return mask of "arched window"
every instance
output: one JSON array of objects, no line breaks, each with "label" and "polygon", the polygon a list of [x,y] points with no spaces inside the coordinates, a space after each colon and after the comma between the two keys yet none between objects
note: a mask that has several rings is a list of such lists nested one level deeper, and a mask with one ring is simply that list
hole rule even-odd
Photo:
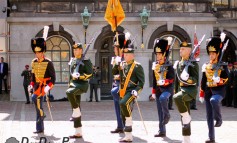
[{"label": "arched window", "polygon": [[50,58],[54,65],[56,74],[56,83],[68,83],[69,79],[69,67],[68,63],[70,60],[70,52],[71,46],[68,40],[65,38],[61,36],[57,35],[53,35],[49,37],[48,38],[46,41],[47,49],[46,54],[45,52],[46,57]]}]

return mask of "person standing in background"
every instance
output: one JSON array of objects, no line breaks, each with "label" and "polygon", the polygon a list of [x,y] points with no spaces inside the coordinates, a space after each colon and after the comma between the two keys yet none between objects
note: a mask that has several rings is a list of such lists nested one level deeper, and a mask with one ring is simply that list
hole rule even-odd
[{"label": "person standing in background", "polygon": [[29,65],[25,65],[25,70],[22,71],[21,76],[23,76],[24,80],[23,78],[23,85],[25,93],[26,99],[26,103],[24,104],[30,104],[29,94],[28,89],[28,85],[30,84],[31,80],[31,70],[29,70]]},{"label": "person standing in background", "polygon": [[98,98],[98,94],[97,91],[99,83],[101,79],[100,76],[99,67],[93,66],[93,73],[91,79],[89,80],[90,88],[90,98],[89,102],[92,102],[93,100],[93,90],[95,94],[95,98],[96,102],[99,102]]},{"label": "person standing in background", "polygon": [[227,72],[228,76],[228,80],[226,84],[226,95],[223,99],[222,102],[222,106],[232,107],[233,97],[232,88],[232,84],[231,80],[232,81],[231,77],[233,69],[233,65],[230,63],[227,68],[228,68]]},{"label": "person standing in background", "polygon": [[2,57],[1,56],[0,67],[0,81],[1,79],[0,84],[0,94],[2,94],[2,81],[3,79],[5,89],[5,93],[8,93],[7,84],[8,69],[8,64],[4,62],[4,58]]},{"label": "person standing in background", "polygon": [[232,87],[233,99],[233,107],[236,108],[237,108],[237,62],[234,62],[234,67],[233,72],[231,76],[232,81],[231,79],[232,85],[231,83]]}]

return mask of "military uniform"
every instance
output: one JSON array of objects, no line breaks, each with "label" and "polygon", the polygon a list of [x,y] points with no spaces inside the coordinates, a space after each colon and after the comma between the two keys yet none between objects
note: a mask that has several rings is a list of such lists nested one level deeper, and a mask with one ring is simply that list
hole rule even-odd
[{"label": "military uniform", "polygon": [[[182,134],[184,137],[184,142],[190,142],[191,129],[190,124],[191,120],[190,111],[190,101],[193,101],[191,100],[196,99],[198,83],[199,71],[199,67],[197,63],[195,62],[192,64],[195,66],[189,66],[187,71],[186,71],[189,75],[188,79],[183,80],[182,75],[185,71],[185,64],[184,64],[186,61],[182,59],[181,61],[176,61],[174,65],[174,68],[176,72],[175,86],[176,88],[175,94],[176,93],[173,97],[175,103],[181,116],[181,120],[183,125],[182,130]],[[180,44],[180,48],[181,47],[191,48],[191,44],[185,43],[187,42],[183,42]]]},{"label": "military uniform", "polygon": [[[81,65],[77,66],[79,61],[82,59],[80,58],[72,58],[70,62],[69,61],[70,69],[70,76],[69,87],[66,92],[67,96],[72,108],[73,108],[73,112],[72,116],[74,124],[75,132],[75,134],[79,134],[78,133],[82,134],[81,127],[82,127],[81,120],[81,112],[80,108],[81,94],[86,93],[89,87],[88,80],[92,75],[93,71],[92,68],[92,64],[90,60],[89,59],[85,59],[81,62],[85,64],[84,65],[80,64]],[[74,49],[79,48],[83,49],[82,48],[82,44],[80,43],[78,43],[73,46]],[[77,74],[78,76],[76,79],[73,74]],[[71,136],[71,138],[76,138],[76,136]]]},{"label": "military uniform", "polygon": [[[119,92],[120,96],[120,105],[122,113],[123,114],[121,115],[125,117],[125,129],[124,127],[125,137],[120,141],[131,141],[133,140],[132,133],[132,111],[130,107],[131,103],[133,103],[133,102],[136,97],[138,93],[140,93],[144,85],[145,80],[144,77],[144,72],[142,67],[140,63],[136,62],[134,59],[128,62],[123,61],[120,63],[120,67],[118,68],[118,65],[114,66],[113,69],[120,69],[119,70],[121,84],[120,82],[120,88]],[[134,49],[133,45],[128,42],[127,43],[127,44],[123,50],[124,54],[129,53],[133,54],[134,53]]]},{"label": "military uniform", "polygon": [[[153,69],[153,84],[152,93],[153,97],[155,95],[157,106],[159,121],[159,130],[158,134],[155,135],[155,137],[165,137],[166,135],[166,129],[165,124],[167,124],[170,118],[170,115],[168,107],[169,97],[172,95],[173,91],[174,71],[172,64],[166,63],[164,63],[160,64],[159,61],[155,61],[157,62],[153,62],[152,71]],[[160,53],[162,53],[163,57],[168,58],[170,45],[172,38],[169,41],[164,39],[156,39],[155,42],[153,49],[154,47],[154,52],[155,54]],[[167,64],[166,66],[163,64]]]},{"label": "military uniform", "polygon": [[[43,110],[42,104],[43,100],[43,96],[44,96],[48,93],[45,93],[50,89],[52,89],[55,83],[56,78],[55,75],[55,70],[53,64],[50,59],[49,59],[45,57],[42,59],[40,59],[36,58],[32,60],[32,79],[30,84],[31,85],[29,86],[34,88],[34,91],[32,97],[32,101],[35,105],[36,110],[37,114],[36,121],[36,132],[34,133],[39,133],[44,132],[44,119],[46,116]],[[44,39],[42,38],[34,38],[36,39],[32,39],[31,42],[32,49],[34,53],[39,52],[45,52],[46,50],[46,43]]]},{"label": "military uniform", "polygon": [[[122,118],[121,113],[119,102],[120,102],[119,89],[120,81],[119,68],[118,64],[119,65],[122,59],[121,55],[117,54],[119,55],[113,56],[111,60],[111,64],[113,68],[112,68],[113,82],[111,92],[111,94],[113,98],[115,111],[117,123],[117,128],[114,130],[110,132],[112,133],[122,133],[124,128],[124,118]],[[118,34],[118,44],[115,36],[114,40],[114,48],[116,47],[119,48],[114,50],[118,50],[122,50],[124,45],[125,40],[125,36],[124,34],[120,34],[119,36]]]},{"label": "military uniform", "polygon": [[31,79],[31,70],[28,70],[29,66],[30,65],[26,65],[25,68],[26,68],[23,72],[22,70],[21,76],[23,76],[23,85],[25,93],[26,99],[26,104],[29,104],[30,102],[28,88],[29,83],[30,85]]},{"label": "military uniform", "polygon": [[[216,121],[215,127],[220,127],[222,123],[222,118],[220,108],[220,104],[221,100],[225,97],[225,84],[226,84],[228,80],[227,67],[225,66],[218,70],[212,68],[217,65],[214,63],[206,62],[202,67],[202,72],[203,72],[202,76],[200,94],[200,101],[204,96],[206,103],[206,113],[207,121],[209,132],[209,140],[206,141],[206,143],[210,143],[215,142],[214,121],[215,119]],[[218,37],[213,37],[211,38],[206,47],[208,55],[210,51],[211,52],[214,52],[220,55],[221,55],[222,45],[223,45],[221,39]],[[215,80],[215,78],[220,78],[219,79],[219,81]],[[217,73],[216,77],[214,77],[215,73]]]}]

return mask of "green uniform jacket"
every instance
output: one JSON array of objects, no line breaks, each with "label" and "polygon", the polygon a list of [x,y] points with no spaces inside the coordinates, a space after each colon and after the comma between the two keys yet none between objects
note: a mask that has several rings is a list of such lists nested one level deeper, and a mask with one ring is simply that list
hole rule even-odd
[{"label": "green uniform jacket", "polygon": [[22,70],[21,76],[23,76],[24,77],[23,82],[23,83],[24,86],[28,86],[30,84],[31,80],[31,70],[24,70],[23,72]]},{"label": "green uniform jacket", "polygon": [[[176,70],[176,76],[175,85],[176,89],[175,93],[179,92],[177,90],[177,89],[185,92],[194,98],[196,98],[197,92],[198,92],[197,89],[199,81],[198,78],[199,80],[199,66],[196,62],[192,64],[194,65],[194,67],[190,66],[189,66],[188,70],[189,78],[187,81],[182,81],[181,77],[180,76],[185,67],[184,63],[182,62],[184,61],[179,61],[178,65],[176,66],[178,67],[174,67]],[[196,84],[194,85],[190,85],[180,86],[180,83],[185,83]]]},{"label": "green uniform jacket", "polygon": [[77,65],[76,61],[81,59],[74,58],[70,61],[69,65],[71,65],[70,68],[71,73],[70,76],[69,87],[73,87],[78,88],[86,92],[88,88],[88,79],[91,78],[93,72],[92,65],[91,61],[88,59],[83,60],[84,65],[80,65],[78,71],[76,72],[80,73],[80,78],[76,79],[74,79],[72,78],[72,74],[76,69]]},{"label": "green uniform jacket", "polygon": [[124,87],[124,84],[126,80],[127,75],[133,62],[135,62],[136,64],[134,68],[127,87],[126,92],[132,92],[130,91],[135,90],[139,93],[143,88],[145,82],[144,73],[143,67],[142,67],[140,63],[138,63],[137,62],[133,60],[132,63],[127,65],[127,64],[124,60],[121,64],[120,69],[118,65],[117,65],[112,68],[112,73],[115,74],[120,74],[120,81],[121,81],[120,85],[120,89]]}]

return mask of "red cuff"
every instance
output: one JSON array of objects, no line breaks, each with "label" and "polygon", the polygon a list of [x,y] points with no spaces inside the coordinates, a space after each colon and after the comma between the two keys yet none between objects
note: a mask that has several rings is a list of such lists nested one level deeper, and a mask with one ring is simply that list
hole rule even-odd
[{"label": "red cuff", "polygon": [[175,80],[171,79],[172,80],[166,79],[164,85],[165,86],[169,85],[169,84],[173,83],[173,81]]},{"label": "red cuff", "polygon": [[153,87],[152,90],[152,94],[156,94],[156,91]]},{"label": "red cuff", "polygon": [[224,82],[222,78],[221,78],[219,83],[216,84],[219,86],[220,86],[224,84]]},{"label": "red cuff", "polygon": [[51,90],[53,87],[54,86],[52,82],[51,81],[48,85],[50,88]]},{"label": "red cuff", "polygon": [[30,86],[31,84],[33,88],[34,86],[34,82],[30,82]]},{"label": "red cuff", "polygon": [[201,88],[200,91],[199,97],[200,95],[200,97],[204,97],[204,92]]}]

